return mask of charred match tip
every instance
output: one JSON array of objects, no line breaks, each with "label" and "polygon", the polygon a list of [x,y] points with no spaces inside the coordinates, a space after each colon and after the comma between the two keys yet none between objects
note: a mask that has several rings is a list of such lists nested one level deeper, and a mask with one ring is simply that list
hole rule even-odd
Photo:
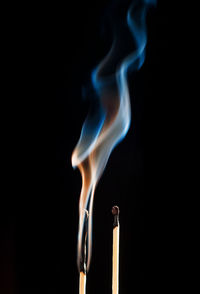
[{"label": "charred match tip", "polygon": [[80,262],[80,269],[79,267],[80,274],[81,272],[85,274],[86,274],[87,270],[86,263],[86,261],[84,260]]},{"label": "charred match tip", "polygon": [[113,206],[112,209],[112,213],[114,217],[114,219],[113,228],[117,227],[119,224],[119,213],[120,211],[118,206]]},{"label": "charred match tip", "polygon": [[119,211],[120,213],[119,208],[118,206],[113,206],[112,209],[112,214],[115,215],[119,215]]},{"label": "charred match tip", "polygon": [[82,255],[80,259],[79,267],[79,271],[84,273],[85,275],[87,271],[87,267],[86,262],[87,264],[86,258],[87,254],[86,256],[86,241],[85,241],[83,249]]},{"label": "charred match tip", "polygon": [[79,271],[85,274],[86,274],[87,270],[87,265],[86,267],[87,261],[87,241],[88,225],[88,221],[89,215],[88,210],[84,209],[85,217],[84,229],[84,233],[85,237],[83,238],[82,251],[81,257]]}]

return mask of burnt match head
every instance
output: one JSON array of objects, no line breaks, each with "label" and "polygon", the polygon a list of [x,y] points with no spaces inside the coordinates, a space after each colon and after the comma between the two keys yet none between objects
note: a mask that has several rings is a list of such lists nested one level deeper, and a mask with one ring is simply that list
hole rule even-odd
[{"label": "burnt match head", "polygon": [[83,235],[81,248],[80,257],[78,268],[79,266],[79,271],[84,273],[85,275],[87,271],[87,265],[86,267],[87,259],[87,245],[88,229],[88,222],[89,214],[87,210],[85,209],[84,208],[85,220],[84,218]]},{"label": "burnt match head", "polygon": [[119,211],[120,213],[119,208],[118,206],[113,206],[112,209],[112,214],[115,215],[119,215]]},{"label": "burnt match head", "polygon": [[113,228],[117,227],[119,224],[119,213],[120,211],[118,206],[113,206],[112,209],[112,213],[114,217],[114,219]]}]

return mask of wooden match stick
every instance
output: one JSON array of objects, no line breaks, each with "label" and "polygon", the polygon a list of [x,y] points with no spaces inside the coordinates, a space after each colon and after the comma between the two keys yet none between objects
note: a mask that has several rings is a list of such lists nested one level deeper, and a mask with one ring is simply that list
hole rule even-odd
[{"label": "wooden match stick", "polygon": [[120,230],[119,223],[119,207],[115,206],[112,209],[112,213],[114,217],[113,230],[113,258],[112,263],[113,261],[112,270],[112,293],[114,294],[118,294],[119,292],[119,234]]},{"label": "wooden match stick", "polygon": [[82,272],[80,272],[79,285],[79,294],[85,294],[86,292],[86,273]]},{"label": "wooden match stick", "polygon": [[87,275],[86,263],[87,249],[86,251],[87,241],[88,223],[88,212],[89,211],[85,210],[86,215],[85,218],[85,237],[83,241],[83,250],[80,263],[80,267],[79,284],[79,294],[86,294],[86,273]]},{"label": "wooden match stick", "polygon": [[80,267],[79,284],[79,294],[85,294],[86,292],[86,271],[87,273],[86,268],[86,246],[84,246],[85,248],[84,247],[84,252],[83,257],[80,263]]}]

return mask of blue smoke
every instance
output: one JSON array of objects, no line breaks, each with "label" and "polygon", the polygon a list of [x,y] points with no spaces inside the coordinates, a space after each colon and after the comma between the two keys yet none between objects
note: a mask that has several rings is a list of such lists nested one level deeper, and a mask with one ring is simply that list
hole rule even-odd
[{"label": "blue smoke", "polygon": [[87,266],[89,267],[91,257],[92,239],[92,213],[94,193],[95,188],[105,168],[110,155],[115,146],[124,138],[128,131],[131,120],[131,112],[129,92],[127,79],[128,71],[136,71],[140,69],[144,62],[147,39],[146,16],[149,5],[156,4],[156,0],[137,0],[132,2],[127,14],[125,21],[118,24],[118,31],[115,30],[114,40],[111,48],[109,52],[93,71],[91,75],[91,81],[94,91],[94,98],[91,102],[91,109],[83,125],[80,137],[76,147],[72,155],[72,163],[73,167],[78,166],[81,170],[83,181],[79,207],[80,211],[78,242],[78,263],[80,259],[84,221],[84,209],[89,210],[88,252],[88,259]]}]

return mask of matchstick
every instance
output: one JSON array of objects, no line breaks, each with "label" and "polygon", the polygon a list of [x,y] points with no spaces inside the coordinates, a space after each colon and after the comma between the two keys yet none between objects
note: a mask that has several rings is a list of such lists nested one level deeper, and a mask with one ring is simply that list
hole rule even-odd
[{"label": "matchstick", "polygon": [[112,263],[113,261],[112,268],[112,293],[114,294],[118,294],[119,292],[119,234],[120,230],[119,223],[119,207],[115,206],[112,209],[112,213],[114,217],[113,230],[113,258]]},{"label": "matchstick", "polygon": [[86,292],[86,273],[82,272],[80,272],[79,287],[79,294],[85,294]]},{"label": "matchstick", "polygon": [[86,262],[87,252],[86,248],[87,244],[87,240],[88,224],[88,212],[89,211],[85,210],[86,215],[85,218],[85,226],[84,224],[85,232],[85,238],[83,240],[83,249],[81,258],[80,263],[80,267],[79,284],[79,294],[86,294],[86,273],[87,275]]}]

